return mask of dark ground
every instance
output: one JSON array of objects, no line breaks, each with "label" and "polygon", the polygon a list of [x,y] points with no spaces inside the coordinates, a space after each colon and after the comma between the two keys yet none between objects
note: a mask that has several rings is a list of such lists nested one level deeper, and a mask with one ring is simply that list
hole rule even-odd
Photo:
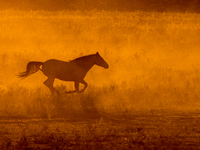
[{"label": "dark ground", "polygon": [[88,119],[68,119],[64,118],[42,119],[36,119],[0,120],[0,143],[1,149],[200,149],[200,130],[199,125],[200,121],[200,117],[199,113],[180,113],[176,115],[168,114],[161,114],[153,112],[151,115],[139,115],[126,117],[126,119],[119,118],[114,118],[111,116],[106,116],[95,119],[86,118]]}]

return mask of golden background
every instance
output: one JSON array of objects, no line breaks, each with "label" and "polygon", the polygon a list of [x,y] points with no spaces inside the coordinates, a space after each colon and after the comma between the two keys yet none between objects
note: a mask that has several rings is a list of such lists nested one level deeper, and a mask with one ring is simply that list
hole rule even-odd
[{"label": "golden background", "polygon": [[[41,143],[46,143],[45,147],[50,149],[65,148],[85,149],[90,148],[99,149],[98,144],[105,148],[117,147],[121,149],[134,149],[157,148],[163,146],[163,148],[181,148],[197,148],[199,143],[199,108],[200,88],[199,84],[200,28],[200,15],[197,8],[198,2],[194,0],[191,4],[187,4],[192,11],[177,10],[178,5],[174,5],[172,10],[165,11],[164,6],[150,5],[150,2],[145,5],[138,3],[126,3],[122,6],[115,4],[107,10],[92,8],[93,3],[87,5],[85,0],[73,5],[71,2],[69,6],[74,8],[64,10],[61,4],[51,6],[51,2],[40,1],[42,5],[48,5],[49,9],[43,9],[38,1],[34,4],[28,0],[23,3],[19,1],[17,3],[1,1],[0,12],[0,125],[0,148],[5,149],[14,148],[19,149],[36,148],[35,144],[42,148]],[[54,87],[62,94],[58,96],[52,96],[49,90],[43,83],[47,77],[40,71],[22,80],[15,76],[20,72],[25,71],[27,63],[31,61],[45,61],[49,59],[55,59],[69,61],[82,56],[96,53],[97,51],[109,65],[109,69],[94,66],[85,77],[88,87],[83,94],[64,94],[65,91],[74,90],[74,83],[55,80]],[[131,7],[126,11],[120,11],[126,5],[145,9],[130,11]],[[104,3],[99,0],[97,4],[102,7],[110,2]],[[34,9],[26,7],[30,4]],[[12,3],[13,8],[9,8]],[[154,11],[154,7],[159,9]]]},{"label": "golden background", "polygon": [[[170,108],[177,109],[198,109],[199,105],[199,42],[199,37],[200,25],[199,14],[184,13],[170,13],[126,12],[114,12],[104,11],[100,12],[94,11],[60,11],[56,12],[40,11],[18,11],[11,10],[7,11],[1,11],[0,28],[1,42],[0,47],[1,79],[2,103],[1,107],[4,107],[7,102],[7,98],[19,105],[24,105],[23,98],[20,101],[16,95],[15,100],[5,96],[11,89],[13,94],[22,87],[39,88],[48,93],[48,89],[43,85],[43,81],[47,79],[40,71],[23,80],[18,79],[16,75],[21,71],[25,71],[28,61],[45,61],[53,58],[65,61],[68,61],[78,57],[99,52],[110,66],[108,70],[95,66],[88,72],[85,79],[89,86],[86,92],[94,96],[96,94],[89,91],[94,87],[106,88],[115,87],[115,90],[107,92],[108,94],[101,93],[102,101],[106,102],[111,101],[104,107],[110,107],[113,103],[122,104],[127,109],[134,112],[134,109],[166,109]],[[61,82],[56,79],[54,86],[66,85],[66,89],[74,88],[72,82]],[[32,105],[34,100],[27,102]],[[22,110],[15,105],[14,108]]]}]

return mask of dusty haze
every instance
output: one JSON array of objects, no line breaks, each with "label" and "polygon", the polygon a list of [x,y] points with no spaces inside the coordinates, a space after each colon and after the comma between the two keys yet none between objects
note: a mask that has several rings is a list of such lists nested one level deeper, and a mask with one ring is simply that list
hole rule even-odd
[{"label": "dusty haze", "polygon": [[[103,109],[111,108],[116,111],[121,110],[114,105],[120,104],[123,112],[127,110],[133,112],[137,109],[186,109],[195,110],[199,108],[199,64],[199,49],[200,43],[199,39],[200,25],[199,14],[191,13],[153,13],[139,11],[135,12],[86,11],[23,11],[8,10],[0,12],[0,50],[0,61],[1,65],[0,80],[2,103],[1,107],[5,110],[11,109],[7,99],[14,104],[25,106],[25,97],[20,98],[14,94],[22,87],[29,88],[30,92],[40,87],[44,94],[43,96],[50,94],[47,88],[42,84],[46,78],[42,72],[38,72],[21,81],[16,76],[17,72],[25,71],[26,65],[29,61],[45,61],[52,58],[68,61],[81,56],[95,53],[98,51],[103,58],[107,61],[110,67],[108,70],[95,66],[89,71],[85,79],[90,86],[86,90],[88,95],[94,96],[98,93],[98,100],[104,103]],[[64,86],[64,90],[74,89],[73,83],[67,82],[61,82],[56,79],[55,86]],[[30,98],[26,103],[31,107],[34,102],[34,98]],[[13,106],[16,110],[23,109],[15,105]],[[9,97],[9,92],[12,92],[14,98]],[[106,93],[101,89],[107,89]],[[93,87],[97,90],[92,92]],[[26,111],[25,107],[23,112]]]},{"label": "dusty haze", "polygon": [[[182,1],[169,0],[165,1],[155,0],[110,0],[104,1],[80,0],[76,1],[66,0],[1,0],[0,5],[0,149],[198,149],[200,138],[199,119],[200,97],[199,74],[200,38],[200,19],[199,8],[200,4],[198,0]],[[40,71],[22,80],[15,76],[20,72],[25,71],[27,63],[31,61],[45,61],[49,59],[55,59],[69,61],[82,56],[96,53],[97,51],[109,65],[109,69],[95,66],[89,71],[85,78],[88,86],[84,93],[78,94],[66,94],[65,91],[74,90],[74,83],[55,80],[54,87],[59,91],[61,95],[51,95],[50,91],[43,83],[47,77]]]}]

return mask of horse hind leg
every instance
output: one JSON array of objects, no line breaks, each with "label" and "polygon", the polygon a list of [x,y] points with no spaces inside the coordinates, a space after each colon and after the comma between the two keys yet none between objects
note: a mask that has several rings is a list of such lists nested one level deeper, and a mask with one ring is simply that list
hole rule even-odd
[{"label": "horse hind leg", "polygon": [[52,94],[57,93],[58,95],[59,92],[53,87],[53,83],[55,78],[49,77],[48,78],[48,79],[43,82],[50,90]]}]

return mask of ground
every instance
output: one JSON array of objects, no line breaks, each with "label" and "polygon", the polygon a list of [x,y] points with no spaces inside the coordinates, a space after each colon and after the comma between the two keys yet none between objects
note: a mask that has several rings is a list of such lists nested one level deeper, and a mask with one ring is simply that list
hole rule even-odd
[{"label": "ground", "polygon": [[157,115],[150,112],[147,114],[126,117],[126,119],[118,118],[114,118],[110,116],[106,116],[94,119],[89,118],[85,119],[76,119],[72,120],[64,118],[40,119],[26,119],[0,120],[1,131],[0,129],[1,138],[0,141],[1,149],[200,149],[200,131],[199,127],[200,117],[199,113],[183,113],[174,115],[161,112],[159,115],[157,110]]}]

